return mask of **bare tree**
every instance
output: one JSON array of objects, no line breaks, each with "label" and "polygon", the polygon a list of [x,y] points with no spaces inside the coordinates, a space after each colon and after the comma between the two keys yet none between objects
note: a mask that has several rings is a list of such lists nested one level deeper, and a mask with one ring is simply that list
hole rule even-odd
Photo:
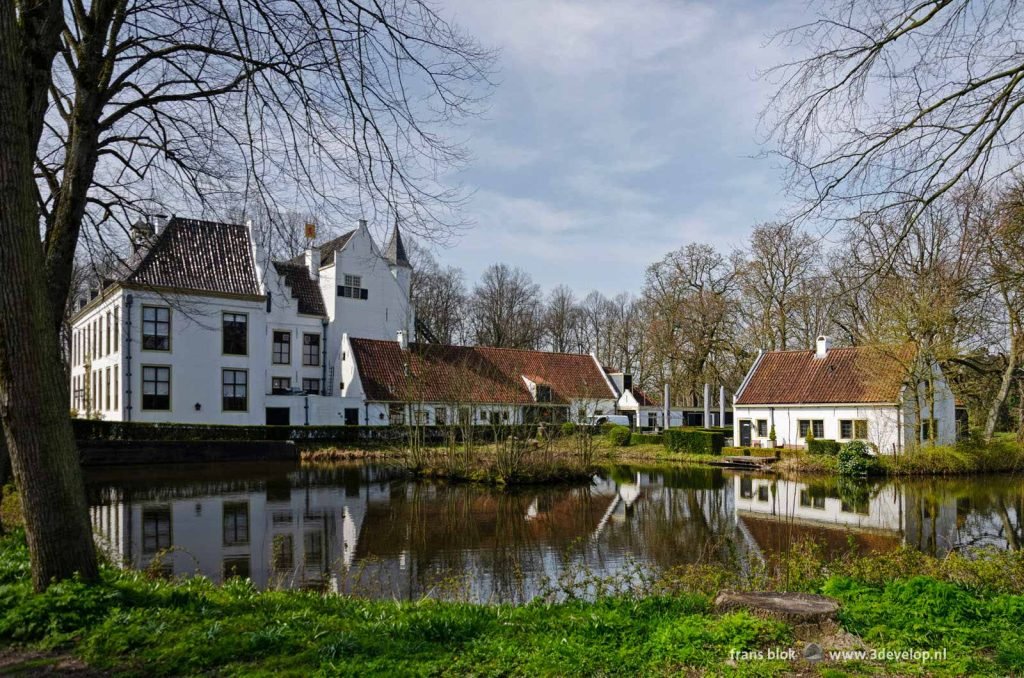
[{"label": "bare tree", "polygon": [[542,308],[540,289],[525,271],[502,264],[495,264],[486,269],[479,282],[474,288],[469,302],[470,322],[475,340],[479,345],[514,348],[537,348],[542,336],[541,314]]},{"label": "bare tree", "polygon": [[767,223],[755,227],[751,235],[746,259],[741,267],[739,279],[750,322],[760,340],[759,346],[768,349],[789,349],[795,326],[801,324],[798,314],[801,309],[800,294],[809,291],[805,283],[816,273],[820,260],[820,246],[815,238],[786,223]]},{"label": "bare tree", "polygon": [[567,285],[557,285],[549,294],[547,303],[545,307],[543,320],[546,337],[546,343],[551,350],[557,352],[576,352],[580,351],[579,338],[579,327],[581,319],[581,311],[572,290]]},{"label": "bare tree", "polygon": [[670,384],[675,398],[684,405],[696,404],[704,382],[738,385],[736,342],[736,261],[727,258],[710,246],[701,244],[691,244],[670,253],[648,268],[644,294],[648,310],[647,325],[651,343],[652,360],[661,373],[661,382]]},{"label": "bare tree", "polygon": [[420,246],[416,245],[412,247],[411,262],[413,266],[412,285],[412,298],[416,313],[417,322],[424,324],[437,342],[444,344],[462,343],[466,333],[465,320],[467,297],[462,269],[450,266],[444,267],[440,266],[431,254]]},{"label": "bare tree", "polygon": [[792,190],[801,201],[800,213],[842,217],[865,216],[910,224],[931,204],[952,188],[968,182],[989,184],[1022,165],[1024,150],[1020,143],[1024,122],[1020,108],[1024,100],[1024,59],[1019,48],[1019,31],[1024,21],[1021,4],[1004,0],[927,0],[919,3],[887,0],[833,0],[820,13],[820,18],[781,33],[776,39],[804,50],[806,55],[769,71],[779,86],[764,114],[763,123],[778,152],[788,163]]},{"label": "bare tree", "polygon": [[0,412],[25,513],[35,586],[40,588],[78,572],[89,580],[97,571],[72,433],[67,416],[67,387],[60,370],[59,336],[81,234],[108,245],[140,214],[237,202],[262,209],[299,201],[312,213],[381,212],[426,235],[457,227],[460,196],[436,182],[439,170],[463,160],[462,149],[447,142],[439,127],[478,110],[493,55],[446,22],[425,1],[287,0],[271,5],[263,0],[245,0],[229,5],[198,0],[97,0],[88,4],[41,1],[4,3],[0,11],[0,132],[4,153],[0,163],[0,289]]}]

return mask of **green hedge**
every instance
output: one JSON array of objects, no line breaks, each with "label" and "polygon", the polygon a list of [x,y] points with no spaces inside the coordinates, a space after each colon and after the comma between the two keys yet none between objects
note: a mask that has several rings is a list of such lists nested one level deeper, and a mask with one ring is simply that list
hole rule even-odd
[{"label": "green hedge", "polygon": [[[77,442],[98,441],[281,441],[344,443],[401,441],[410,434],[411,428],[403,426],[278,426],[256,425],[221,425],[129,422],[71,419]],[[497,432],[503,435],[517,435],[531,439],[537,435],[537,425],[499,426]],[[425,441],[442,442],[451,429],[433,426],[419,427]],[[481,441],[493,439],[496,432],[494,426],[474,426],[473,436]],[[461,430],[456,427],[456,433],[461,435]]]},{"label": "green hedge", "polygon": [[824,439],[812,438],[807,440],[807,448],[810,454],[816,454],[832,456],[838,455],[841,445],[837,441],[829,439]]},{"label": "green hedge", "polygon": [[631,431],[628,426],[616,425],[609,430],[607,436],[610,443],[615,446],[622,447],[629,446],[631,439]]},{"label": "green hedge", "polygon": [[646,444],[653,444],[660,445],[664,443],[664,438],[662,434],[642,433],[637,433],[633,432],[631,440],[631,444],[635,444],[639,445]]},{"label": "green hedge", "polygon": [[693,454],[720,455],[725,445],[726,435],[719,430],[699,428],[677,428],[675,429],[667,429],[664,433],[664,441],[667,448],[673,452],[685,452]]}]

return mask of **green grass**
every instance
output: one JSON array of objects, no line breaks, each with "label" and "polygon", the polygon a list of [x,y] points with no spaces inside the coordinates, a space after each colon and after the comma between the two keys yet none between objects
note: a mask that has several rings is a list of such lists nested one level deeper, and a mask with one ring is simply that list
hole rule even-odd
[{"label": "green grass", "polygon": [[[847,560],[831,569],[812,558],[813,550],[798,552],[788,577],[796,588],[821,591],[842,601],[841,624],[873,647],[912,649],[947,648],[948,658],[935,664],[846,661],[813,666],[766,659],[730,663],[730,652],[793,647],[793,631],[787,625],[741,612],[719,615],[712,613],[710,597],[717,585],[736,584],[735,573],[682,568],[638,593],[556,603],[538,601],[521,606],[429,601],[407,602],[370,601],[310,592],[256,591],[248,581],[236,580],[219,587],[202,578],[168,583],[104,566],[100,583],[63,582],[38,595],[31,592],[26,548],[21,534],[0,539],[0,651],[5,645],[78,656],[95,670],[130,675],[592,675],[706,673],[733,675],[780,675],[798,669],[830,675],[856,674],[1003,675],[1024,672],[1024,656],[1017,638],[1024,623],[1024,561],[1019,554],[991,554],[992,561],[959,559],[952,564],[904,551],[883,557]],[[1006,570],[1017,570],[1016,578],[1007,578]]]}]

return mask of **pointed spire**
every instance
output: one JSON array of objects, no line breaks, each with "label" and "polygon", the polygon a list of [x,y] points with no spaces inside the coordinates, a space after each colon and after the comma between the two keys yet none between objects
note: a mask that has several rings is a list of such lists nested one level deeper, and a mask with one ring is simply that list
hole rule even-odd
[{"label": "pointed spire", "polygon": [[401,237],[398,221],[396,220],[393,232],[385,252],[388,261],[393,265],[411,268],[411,265],[408,259],[405,247]]}]

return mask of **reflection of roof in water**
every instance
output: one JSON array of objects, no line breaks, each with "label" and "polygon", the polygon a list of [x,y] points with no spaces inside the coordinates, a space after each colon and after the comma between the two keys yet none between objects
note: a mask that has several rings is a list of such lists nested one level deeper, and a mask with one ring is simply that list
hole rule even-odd
[{"label": "reflection of roof in water", "polygon": [[462,549],[468,547],[485,550],[525,543],[550,541],[560,543],[586,537],[595,530],[616,495],[597,492],[592,488],[582,488],[569,494],[548,492],[503,495],[499,492],[482,492],[476,488],[466,486],[440,489],[436,494],[413,497],[403,494],[369,501],[358,542],[356,558],[396,555],[411,548],[426,546],[428,550],[444,551],[448,548]]},{"label": "reflection of roof in water", "polygon": [[861,554],[873,551],[889,551],[902,545],[902,536],[897,532],[872,528],[856,528],[844,525],[778,517],[766,517],[745,511],[738,511],[738,518],[764,554],[778,554],[786,550],[791,544],[803,541],[813,541],[821,545],[826,553],[837,554],[852,549]]}]

